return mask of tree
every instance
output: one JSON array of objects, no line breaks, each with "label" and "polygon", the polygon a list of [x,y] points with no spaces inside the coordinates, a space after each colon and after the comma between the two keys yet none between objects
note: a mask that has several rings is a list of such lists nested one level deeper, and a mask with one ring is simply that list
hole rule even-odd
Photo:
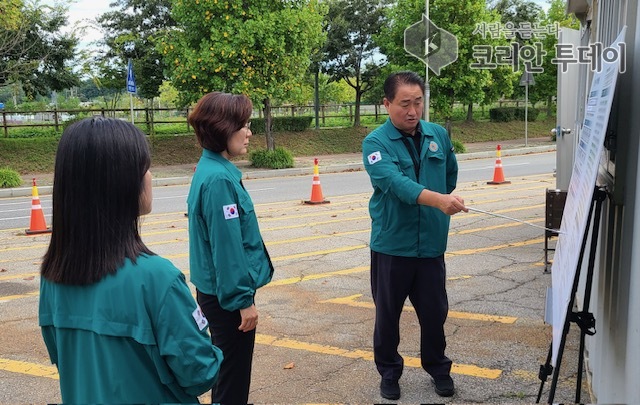
[{"label": "tree", "polygon": [[384,12],[387,1],[357,0],[331,0],[329,4],[329,11],[325,20],[325,30],[327,34],[327,40],[323,49],[325,56],[324,69],[334,81],[344,81],[355,90],[355,103],[354,126],[360,126],[360,106],[363,94],[370,90],[374,82],[379,75],[380,67],[385,63],[379,56],[378,47],[373,38],[380,33],[382,27],[385,23]]},{"label": "tree", "polygon": [[[78,43],[78,39],[73,32],[66,34],[61,32],[61,28],[67,24],[66,6],[61,4],[53,6],[41,6],[37,3],[24,5],[20,11],[20,19],[9,24],[0,23],[0,86],[6,86],[19,82],[27,96],[32,99],[38,94],[42,95],[72,87],[78,83],[77,76],[72,70],[70,65],[74,58],[75,49]],[[14,1],[14,5],[19,4]]]},{"label": "tree", "polygon": [[[489,69],[479,69],[472,66],[478,61],[474,58],[474,46],[480,45],[492,47],[497,44],[502,43],[500,39],[483,38],[475,33],[477,24],[494,22],[499,18],[486,9],[485,0],[469,0],[462,2],[455,0],[431,0],[429,19],[440,28],[455,36],[458,41],[458,58],[454,63],[443,68],[438,75],[430,75],[431,103],[436,114],[444,119],[446,128],[451,133],[451,121],[453,113],[454,102],[458,101],[468,106],[491,102],[490,97],[496,97],[500,92],[486,92],[488,88],[500,82],[496,75],[504,74],[504,70],[493,72]],[[408,54],[404,48],[404,30],[415,23],[421,21],[425,9],[423,0],[399,0],[388,12],[389,21],[377,39],[381,49],[391,63],[419,72],[425,70],[425,65],[416,58]],[[471,107],[467,118],[471,117]]]},{"label": "tree", "polygon": [[111,59],[104,58],[97,59],[90,69],[83,71],[84,75],[89,77],[97,89],[98,95],[101,98],[106,110],[114,110],[118,105],[125,90],[126,84],[127,67],[121,64],[118,59]]},{"label": "tree", "polygon": [[164,106],[165,108],[174,107],[178,98],[178,92],[175,88],[169,81],[164,81],[160,88],[159,103],[161,107]]},{"label": "tree", "polygon": [[13,29],[17,28],[21,19],[21,10],[23,6],[23,2],[20,0],[4,0],[0,5],[0,29],[4,28],[9,29]]},{"label": "tree", "polygon": [[[535,76],[536,82],[534,87],[530,89],[529,97],[533,104],[543,101],[546,101],[547,117],[552,116],[552,102],[553,98],[557,93],[557,66],[550,61],[556,57],[556,44],[559,42],[555,35],[549,35],[542,39],[542,46],[546,53],[543,64],[544,71]],[[556,24],[560,27],[566,27],[574,29],[579,29],[580,25],[579,21],[573,16],[566,15],[566,6],[564,0],[550,0],[550,5],[548,11],[541,20],[541,24],[545,26],[550,26]]]},{"label": "tree", "polygon": [[180,93],[180,100],[183,105],[195,102],[203,95],[212,91],[223,91],[247,94],[258,105],[263,108],[266,121],[267,150],[275,150],[275,143],[271,129],[271,99],[284,99],[303,78],[310,62],[310,57],[322,44],[322,9],[315,0],[220,0],[187,2],[183,0],[174,0],[172,14],[179,28],[168,35],[163,44],[163,50],[173,83]]},{"label": "tree", "polygon": [[118,58],[123,65],[127,64],[128,59],[132,60],[136,78],[137,93],[141,98],[152,99],[160,95],[160,87],[165,79],[164,72],[166,68],[162,54],[158,49],[158,44],[162,36],[176,25],[170,13],[171,0],[116,0],[110,5],[117,10],[105,13],[98,17],[97,21],[104,31],[104,43],[107,47],[107,51],[104,56],[108,58]]},{"label": "tree", "polygon": [[542,7],[530,0],[492,0],[489,5],[489,9],[501,16],[501,22],[505,24],[509,23],[514,24],[515,27],[519,27],[522,22],[535,22],[539,21],[543,13]]}]

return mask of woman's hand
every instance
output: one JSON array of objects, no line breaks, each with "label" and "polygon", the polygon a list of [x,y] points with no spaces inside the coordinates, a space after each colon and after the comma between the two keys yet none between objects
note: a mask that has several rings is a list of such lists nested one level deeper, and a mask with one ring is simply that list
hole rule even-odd
[{"label": "woman's hand", "polygon": [[244,332],[248,332],[256,328],[258,320],[258,313],[254,303],[249,307],[240,310],[241,318],[241,323],[238,329]]}]

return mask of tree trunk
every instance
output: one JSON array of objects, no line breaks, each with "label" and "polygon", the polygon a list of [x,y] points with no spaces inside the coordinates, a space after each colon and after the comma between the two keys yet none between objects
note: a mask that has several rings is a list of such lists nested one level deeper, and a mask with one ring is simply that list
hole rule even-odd
[{"label": "tree trunk", "polygon": [[452,122],[451,117],[446,117],[444,126],[448,134],[450,139],[452,138]]},{"label": "tree trunk", "polygon": [[551,109],[552,103],[552,97],[550,94],[547,98],[546,108],[547,110],[546,114],[548,118],[552,116],[552,107]]},{"label": "tree trunk", "polygon": [[468,106],[466,121],[467,122],[472,122],[473,120],[473,103],[469,103]]},{"label": "tree trunk", "polygon": [[265,97],[264,102],[264,108],[265,130],[267,149],[269,151],[275,151],[275,140],[273,134],[271,130],[271,120],[272,122],[270,99]]},{"label": "tree trunk", "polygon": [[361,99],[362,93],[360,88],[357,88],[356,91],[355,109],[354,122],[354,127],[360,127],[361,123],[360,114],[360,109]]}]

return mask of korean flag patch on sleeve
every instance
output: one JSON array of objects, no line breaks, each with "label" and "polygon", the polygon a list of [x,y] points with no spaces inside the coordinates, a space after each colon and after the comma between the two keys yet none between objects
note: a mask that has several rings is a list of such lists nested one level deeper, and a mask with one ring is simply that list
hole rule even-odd
[{"label": "korean flag patch on sleeve", "polygon": [[236,204],[231,204],[223,206],[223,210],[225,219],[227,220],[240,217],[239,216],[238,209]]},{"label": "korean flag patch on sleeve", "polygon": [[195,310],[191,313],[194,319],[200,330],[202,330],[208,326],[208,321],[201,310],[201,309],[198,305]]},{"label": "korean flag patch on sleeve", "polygon": [[368,155],[367,160],[368,158],[368,163],[371,165],[376,163],[383,159],[379,150]]}]

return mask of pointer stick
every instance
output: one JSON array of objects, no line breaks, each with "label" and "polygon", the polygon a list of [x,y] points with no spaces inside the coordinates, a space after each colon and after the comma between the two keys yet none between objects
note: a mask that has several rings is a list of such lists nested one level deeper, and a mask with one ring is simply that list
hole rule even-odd
[{"label": "pointer stick", "polygon": [[515,218],[503,215],[482,210],[470,207],[465,207],[470,211],[486,214],[506,219],[525,224],[530,226],[559,234],[564,234],[566,233],[561,231],[557,229],[552,229],[541,226]]}]

